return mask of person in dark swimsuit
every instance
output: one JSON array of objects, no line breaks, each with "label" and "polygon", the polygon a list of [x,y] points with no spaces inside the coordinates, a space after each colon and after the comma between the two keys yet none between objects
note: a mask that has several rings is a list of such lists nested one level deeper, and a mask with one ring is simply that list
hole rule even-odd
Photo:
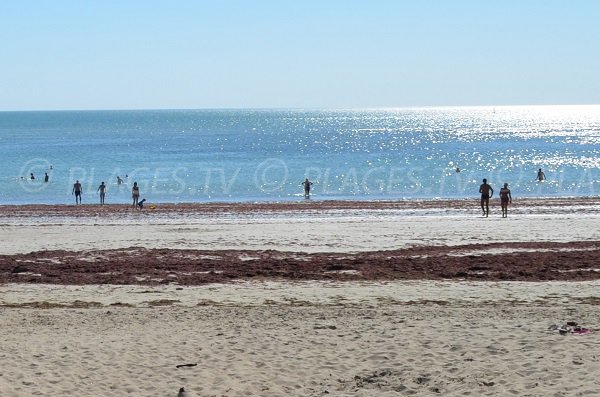
[{"label": "person in dark swimsuit", "polygon": [[487,179],[483,179],[483,183],[480,186],[479,192],[481,193],[481,207],[483,212],[483,216],[488,217],[489,213],[489,200],[493,195],[493,188],[487,183]]},{"label": "person in dark swimsuit", "polygon": [[81,204],[82,186],[81,184],[77,179],[76,182],[73,186],[73,189],[72,194],[75,194],[76,204]]},{"label": "person in dark swimsuit", "polygon": [[500,189],[499,194],[501,202],[502,213],[502,217],[505,218],[507,217],[507,212],[508,204],[512,202],[512,198],[510,189],[508,189],[508,183],[504,183],[504,186]]},{"label": "person in dark swimsuit", "polygon": [[98,187],[97,192],[99,192],[100,196],[100,204],[103,205],[104,205],[106,190],[106,186],[104,182],[101,182],[101,185]]},{"label": "person in dark swimsuit", "polygon": [[304,182],[302,182],[302,184],[304,187],[304,196],[306,199],[310,198],[310,192],[311,186],[313,183],[308,180],[310,179],[306,178]]},{"label": "person in dark swimsuit", "polygon": [[537,181],[540,182],[544,181],[546,179],[545,174],[542,170],[541,167],[538,171],[537,176]]}]

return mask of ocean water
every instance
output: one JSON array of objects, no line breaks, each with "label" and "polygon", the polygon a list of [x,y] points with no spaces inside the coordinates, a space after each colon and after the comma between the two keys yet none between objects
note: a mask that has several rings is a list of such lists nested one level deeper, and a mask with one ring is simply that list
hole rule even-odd
[{"label": "ocean water", "polygon": [[[347,199],[370,200],[393,199],[476,198],[483,177],[497,190],[507,181],[514,197],[588,196],[600,194],[600,106],[525,106],[521,107],[471,107],[357,110],[193,110],[0,112],[0,204],[37,203],[73,203],[72,186],[76,179],[83,183],[83,204],[98,202],[97,188],[103,180],[108,186],[106,203],[126,203],[130,201],[132,182],[138,182],[142,196],[150,202],[265,201],[303,200],[302,182],[306,176],[313,182],[312,199]],[[539,167],[545,172],[547,180],[539,184],[535,179]],[[125,179],[122,185],[117,185],[117,175]],[[49,174],[49,182],[43,182],[45,172]]]}]

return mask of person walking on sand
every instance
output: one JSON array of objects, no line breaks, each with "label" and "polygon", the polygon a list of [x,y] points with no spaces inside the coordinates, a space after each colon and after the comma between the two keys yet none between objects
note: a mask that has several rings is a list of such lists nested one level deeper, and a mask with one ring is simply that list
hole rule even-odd
[{"label": "person walking on sand", "polygon": [[100,204],[103,205],[104,205],[106,190],[106,186],[103,180],[97,190],[98,193],[99,191],[100,199]]},{"label": "person walking on sand", "polygon": [[76,204],[81,204],[82,186],[81,184],[77,179],[73,186],[72,194],[75,194]]},{"label": "person walking on sand", "polygon": [[504,186],[500,189],[499,194],[501,202],[502,213],[502,217],[505,218],[507,217],[507,212],[508,204],[512,202],[512,198],[510,189],[508,187],[508,183],[504,183]]},{"label": "person walking on sand", "polygon": [[545,174],[540,167],[537,174],[537,181],[540,182],[541,182],[546,179]]},{"label": "person walking on sand", "polygon": [[481,207],[483,212],[483,216],[488,217],[489,213],[489,200],[493,195],[493,188],[487,183],[487,179],[483,179],[483,183],[480,186],[479,191],[481,194]]},{"label": "person walking on sand", "polygon": [[304,179],[306,180],[302,182],[302,184],[304,187],[304,196],[306,199],[310,198],[310,192],[311,186],[313,183],[307,178]]},{"label": "person walking on sand", "polygon": [[134,209],[136,209],[138,204],[139,194],[139,188],[137,184],[137,182],[134,182],[132,190],[133,206]]}]

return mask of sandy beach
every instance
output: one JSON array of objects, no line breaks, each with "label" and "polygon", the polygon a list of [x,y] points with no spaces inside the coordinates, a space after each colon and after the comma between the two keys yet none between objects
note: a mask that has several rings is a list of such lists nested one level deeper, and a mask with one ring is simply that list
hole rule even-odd
[{"label": "sandy beach", "polygon": [[[10,396],[119,396],[128,395],[173,396],[184,386],[189,396],[506,396],[571,396],[600,394],[600,356],[596,351],[600,329],[597,313],[600,282],[600,199],[517,200],[503,220],[498,207],[485,219],[474,201],[301,202],[297,203],[160,205],[140,213],[123,206],[0,206],[0,328],[5,336],[0,343],[0,394]],[[576,323],[587,332],[575,332],[575,326],[559,331],[567,322]]]}]

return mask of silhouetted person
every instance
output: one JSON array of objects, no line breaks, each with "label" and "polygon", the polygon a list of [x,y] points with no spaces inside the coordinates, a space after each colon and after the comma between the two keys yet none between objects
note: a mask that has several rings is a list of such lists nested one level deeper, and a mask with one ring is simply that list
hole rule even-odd
[{"label": "silhouetted person", "polygon": [[483,183],[480,186],[479,192],[481,193],[481,207],[483,212],[483,216],[488,216],[489,214],[489,200],[493,195],[493,188],[487,183],[487,179],[483,179]]},{"label": "silhouetted person", "polygon": [[313,183],[308,180],[310,179],[306,178],[304,182],[302,182],[302,184],[304,187],[304,197],[308,199],[309,197],[310,199],[310,192],[311,186]]},{"label": "silhouetted person", "polygon": [[103,205],[104,205],[106,190],[106,186],[104,182],[101,182],[100,186],[98,187],[97,192],[99,192],[100,198],[100,204]]},{"label": "silhouetted person", "polygon": [[139,196],[140,195],[139,190],[139,188],[136,181],[135,181],[132,189],[133,207],[134,209],[137,208]]},{"label": "silhouetted person", "polygon": [[505,218],[507,217],[507,212],[508,204],[512,202],[512,198],[510,189],[508,187],[508,183],[504,183],[504,186],[500,189],[499,194],[501,202],[502,213],[502,217]]},{"label": "silhouetted person", "polygon": [[35,180],[35,177],[33,173],[30,173],[30,178],[31,180]]},{"label": "silhouetted person", "polygon": [[537,176],[537,181],[540,182],[541,182],[546,179],[545,174],[542,170],[541,167],[538,171]]},{"label": "silhouetted person", "polygon": [[45,173],[44,179],[44,183],[45,181],[46,183],[49,182],[49,177],[47,173]]},{"label": "silhouetted person", "polygon": [[77,179],[76,182],[73,186],[73,189],[72,194],[75,194],[76,204],[81,204],[82,186],[81,184]]}]

